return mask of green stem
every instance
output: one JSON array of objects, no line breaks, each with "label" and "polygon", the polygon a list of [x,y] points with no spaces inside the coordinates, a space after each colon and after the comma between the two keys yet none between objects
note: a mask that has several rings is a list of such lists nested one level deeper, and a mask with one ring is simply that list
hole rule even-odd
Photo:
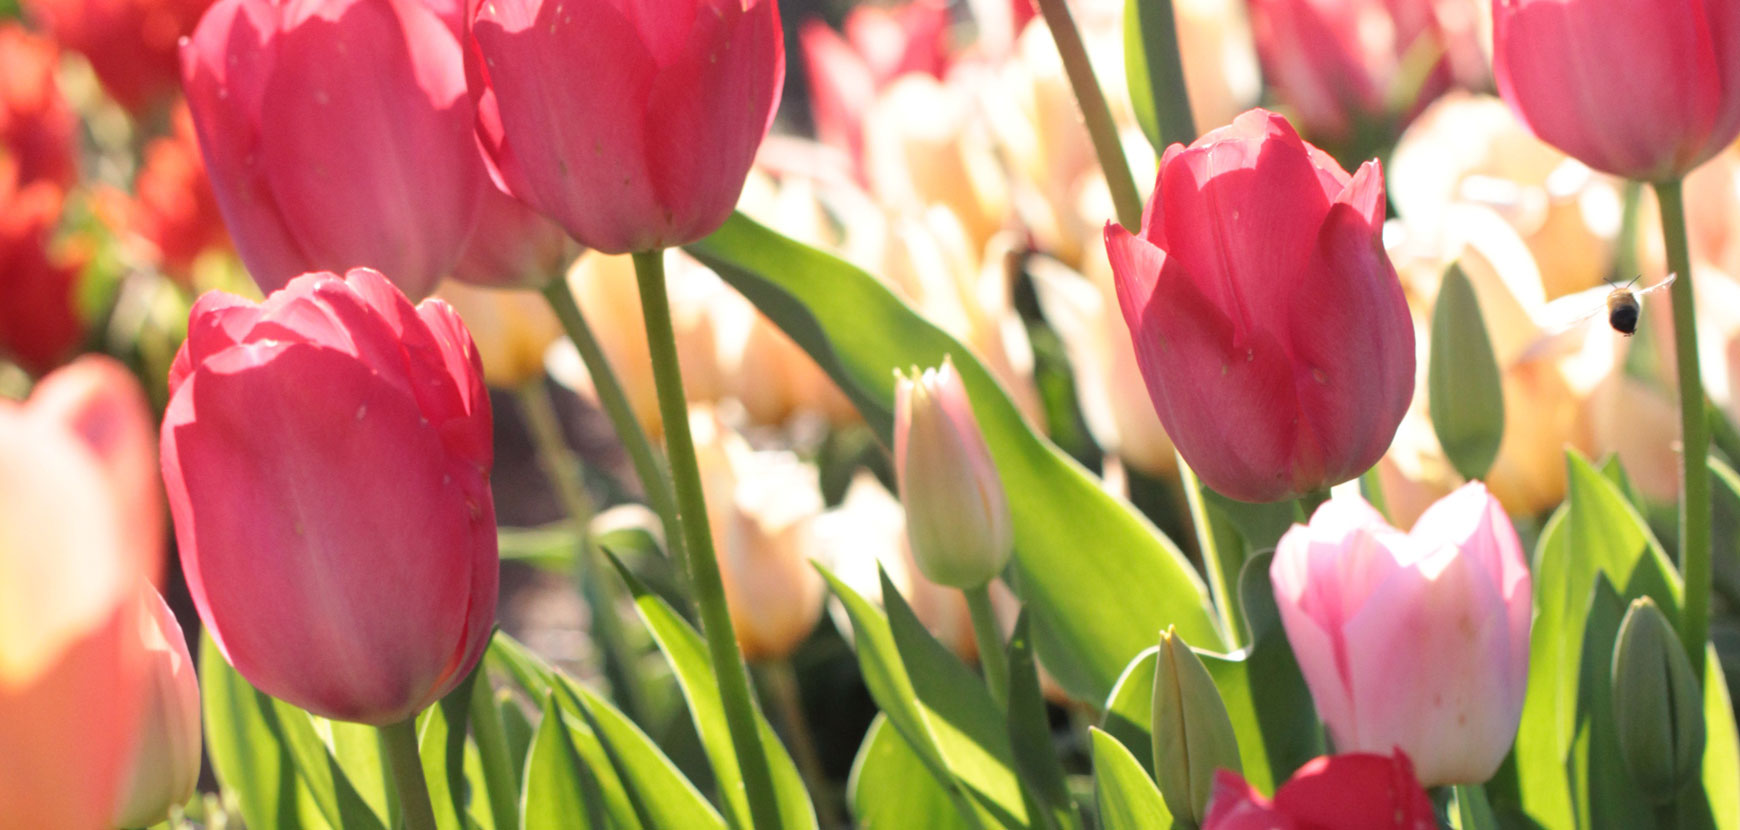
[{"label": "green stem", "polygon": [[1319,507],[1331,498],[1331,492],[1329,488],[1324,488],[1302,494],[1298,499],[1298,505],[1304,515],[1304,521],[1308,523]]},{"label": "green stem", "polygon": [[1694,286],[1680,182],[1655,183],[1670,271],[1678,276],[1670,288],[1673,311],[1674,335],[1681,417],[1683,490],[1680,511],[1680,565],[1684,582],[1684,606],[1680,619],[1680,636],[1693,669],[1693,676],[1703,680],[1711,582],[1711,500],[1707,457],[1709,440],[1696,334]]},{"label": "green stem", "polygon": [[542,470],[552,483],[580,538],[576,559],[576,577],[590,614],[590,631],[601,646],[603,671],[616,700],[633,721],[645,723],[639,711],[640,687],[633,671],[636,656],[628,645],[615,611],[614,580],[600,579],[596,552],[591,542],[589,526],[594,514],[594,507],[580,474],[581,462],[568,446],[556,411],[542,379],[538,378],[515,390]]},{"label": "green stem", "polygon": [[404,721],[394,724],[378,727],[382,745],[398,796],[405,830],[436,830],[436,824],[419,754],[415,715]]},{"label": "green stem", "polygon": [[1477,784],[1461,784],[1451,787],[1457,809],[1458,826],[1462,830],[1498,830],[1499,826],[1483,785]]},{"label": "green stem", "polygon": [[1097,81],[1085,46],[1065,0],[1035,0],[1057,46],[1067,76],[1079,105],[1114,204],[1119,222],[1128,228],[1139,228],[1141,219],[1142,202],[1106,99]]},{"label": "green stem", "polygon": [[801,689],[794,668],[787,658],[759,664],[761,680],[765,683],[767,692],[779,711],[796,762],[817,807],[821,828],[845,827],[815,743],[814,735],[803,712]]},{"label": "green stem", "polygon": [[668,474],[654,453],[649,438],[629,403],[621,384],[573,296],[565,278],[558,277],[549,281],[542,291],[580,355],[590,377],[601,406],[626,450],[640,480],[648,505],[659,515],[665,536],[665,543],[673,559],[681,559],[683,540],[679,531],[671,483]]},{"label": "green stem", "polygon": [[1008,706],[1009,688],[1009,674],[1005,646],[998,621],[989,594],[989,583],[963,591],[969,610],[979,654],[979,659],[990,695],[1000,711],[1006,711]]},{"label": "green stem", "polygon": [[519,824],[518,805],[520,789],[519,771],[510,760],[510,753],[496,700],[488,681],[488,673],[480,670],[469,703],[469,720],[483,770],[488,800],[494,826],[503,830],[514,830]]},{"label": "green stem", "polygon": [[662,250],[633,255],[671,469],[692,590],[721,695],[729,732],[742,774],[755,830],[777,830],[781,825],[769,764],[759,731],[747,673],[732,626],[710,530],[689,421],[666,286]]},{"label": "green stem", "polygon": [[[1235,649],[1249,641],[1249,629],[1239,597],[1237,584],[1239,567],[1238,561],[1225,557],[1211,521],[1200,481],[1179,454],[1177,461],[1180,483],[1188,505],[1191,522],[1196,532],[1199,550],[1211,589],[1211,596],[1220,614],[1228,650]],[[1238,553],[1242,560],[1242,548]]]}]

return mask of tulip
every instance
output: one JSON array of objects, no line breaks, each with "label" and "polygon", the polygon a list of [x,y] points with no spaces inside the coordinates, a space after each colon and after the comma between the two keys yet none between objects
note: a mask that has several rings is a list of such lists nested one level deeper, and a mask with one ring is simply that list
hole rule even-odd
[{"label": "tulip", "polygon": [[862,121],[876,94],[898,76],[913,71],[941,78],[948,64],[949,13],[946,4],[935,0],[917,0],[895,11],[873,6],[856,6],[846,17],[843,36],[819,20],[806,21],[798,31],[811,91],[811,106],[819,139],[848,153],[855,163],[863,153]]},{"label": "tulip", "polygon": [[1192,649],[1170,627],[1161,634],[1154,681],[1152,713],[1152,738],[1156,780],[1163,799],[1178,823],[1188,827],[1202,824],[1221,769],[1242,773],[1241,759],[1231,720],[1212,676]]},{"label": "tulip", "polygon": [[448,281],[441,284],[436,296],[451,305],[468,329],[481,359],[485,379],[490,386],[507,390],[543,376],[546,350],[562,336],[561,325],[543,298],[532,292],[482,288],[462,282]]},{"label": "tulip", "polygon": [[140,592],[140,631],[149,662],[149,676],[144,695],[143,722],[132,757],[129,774],[113,823],[120,827],[145,827],[165,820],[172,806],[184,804],[194,794],[201,767],[201,713],[199,685],[182,629],[161,596],[146,584]]},{"label": "tulip", "polygon": [[1265,799],[1236,773],[1223,771],[1216,776],[1214,797],[1202,830],[1432,830],[1437,827],[1432,803],[1415,776],[1407,755],[1398,750],[1392,755],[1353,753],[1315,758],[1301,767],[1277,791],[1272,801]]},{"label": "tulip", "polygon": [[981,589],[1001,572],[1013,551],[1011,520],[1001,482],[961,380],[950,359],[945,357],[942,367],[896,376],[894,456],[900,498],[907,511],[907,525],[912,551],[921,572],[933,582],[960,589]]},{"label": "tulip", "polygon": [[662,0],[624,4],[599,0],[499,0],[475,5],[465,67],[479,114],[476,133],[506,190],[556,221],[583,245],[610,253],[642,252],[692,242],[712,232],[730,215],[777,104],[784,73],[784,54],[777,5],[771,0]]},{"label": "tulip", "polygon": [[1702,772],[1706,741],[1703,692],[1670,621],[1648,596],[1632,601],[1616,637],[1610,672],[1613,717],[1618,736],[1619,755],[1644,796],[1659,804],[1672,802]]},{"label": "tulip", "polygon": [[1382,516],[1357,497],[1336,497],[1317,509],[1309,526],[1295,525],[1279,542],[1270,571],[1282,621],[1319,713],[1339,750],[1372,752],[1399,747],[1413,757],[1425,785],[1481,783],[1490,778],[1509,749],[1520,719],[1528,666],[1531,582],[1518,538],[1501,506],[1479,482],[1470,482],[1427,509],[1407,535],[1389,526]]},{"label": "tulip", "polygon": [[1740,8],[1731,3],[1702,0],[1493,0],[1493,66],[1500,94],[1539,137],[1594,168],[1628,178],[1650,181],[1676,180],[1716,154],[1740,135]]},{"label": "tulip", "polygon": [[476,227],[454,268],[452,276],[459,281],[486,286],[540,286],[563,274],[571,255],[567,238],[563,230],[521,202],[490,185],[483,189]]},{"label": "tulip", "polygon": [[174,133],[152,141],[145,150],[144,163],[133,184],[137,198],[114,194],[114,219],[147,246],[144,254],[181,282],[189,281],[196,261],[205,251],[228,247],[228,236],[199,151],[190,112],[184,107],[178,107],[173,115]]},{"label": "tulip", "polygon": [[398,724],[437,700],[465,677],[484,652],[494,620],[499,562],[489,478],[492,456],[491,416],[479,358],[458,316],[439,299],[414,307],[380,273],[356,268],[342,278],[330,273],[304,275],[258,304],[210,291],[191,310],[189,334],[169,374],[170,399],[161,430],[163,470],[184,571],[199,615],[228,662],[258,689],[321,716],[376,725]]},{"label": "tulip", "polygon": [[221,0],[204,18],[182,52],[183,76],[201,147],[221,210],[244,263],[263,291],[275,291],[303,272],[369,267],[387,274],[413,299],[426,295],[454,266],[474,225],[485,179],[472,134],[474,117],[465,89],[458,39],[435,13],[415,0],[331,0],[294,4],[263,0]]},{"label": "tulip", "polygon": [[1279,501],[1360,475],[1382,456],[1407,408],[1414,386],[1414,335],[1403,291],[1380,241],[1384,210],[1383,179],[1377,162],[1367,162],[1351,177],[1323,153],[1300,139],[1284,118],[1255,109],[1190,145],[1168,148],[1138,236],[1109,222],[1104,234],[1120,304],[1152,402],[1180,453],[1206,484],[1226,496],[1247,501]]},{"label": "tulip", "polygon": [[54,43],[31,35],[16,24],[0,24],[0,157],[11,156],[18,169],[18,179],[25,184],[44,179],[64,188],[72,185],[77,177],[76,159],[78,120],[62,95],[54,77],[59,55]]},{"label": "tulip", "polygon": [[105,91],[131,113],[143,115],[150,107],[170,97],[179,87],[177,51],[179,40],[191,32],[213,0],[23,0],[23,9],[64,46],[85,56]]},{"label": "tulip", "polygon": [[9,357],[30,372],[41,375],[63,362],[84,339],[84,325],[76,306],[76,291],[82,262],[65,261],[50,250],[51,235],[59,219],[64,195],[57,184],[46,181],[21,184],[16,163],[0,152],[0,299],[0,356]]},{"label": "tulip", "polygon": [[47,376],[24,405],[0,400],[0,756],[10,761],[0,780],[0,811],[9,826],[82,830],[108,827],[135,737],[146,686],[147,658],[139,635],[138,590],[159,566],[162,550],[161,522],[141,524],[141,505],[156,505],[148,410],[143,391],[124,368],[108,358],[90,357]]}]

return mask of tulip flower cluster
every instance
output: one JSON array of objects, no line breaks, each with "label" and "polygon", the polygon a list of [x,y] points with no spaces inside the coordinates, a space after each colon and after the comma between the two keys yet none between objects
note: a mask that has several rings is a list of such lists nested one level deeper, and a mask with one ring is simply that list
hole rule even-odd
[{"label": "tulip flower cluster", "polygon": [[0,0],[0,825],[58,830],[379,827],[899,828],[1309,830],[1699,826],[1740,822],[1740,731],[1730,690],[1738,581],[1722,553],[1740,510],[1740,2],[1710,0],[899,0],[830,6],[811,0]]}]

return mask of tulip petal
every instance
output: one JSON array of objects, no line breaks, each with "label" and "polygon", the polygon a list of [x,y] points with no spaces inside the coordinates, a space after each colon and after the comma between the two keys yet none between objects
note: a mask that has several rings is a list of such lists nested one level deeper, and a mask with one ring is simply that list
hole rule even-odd
[{"label": "tulip petal", "polygon": [[[469,609],[480,601],[474,556],[481,544],[494,556],[493,535],[482,535],[493,519],[487,490],[473,465],[451,463],[414,399],[379,383],[378,373],[343,353],[302,343],[263,343],[238,346],[210,358],[186,380],[166,412],[163,442],[165,477],[173,482],[170,501],[191,593],[226,658],[260,689],[318,714],[376,724],[399,721],[421,708],[466,658]],[[462,565],[444,553],[457,547],[467,552]]]},{"label": "tulip petal", "polygon": [[1222,769],[1215,772],[1213,791],[1202,826],[1216,830],[1290,830],[1298,826],[1287,815],[1273,808],[1257,790],[1237,773]]},{"label": "tulip petal", "polygon": [[1359,828],[1363,830],[1433,830],[1437,825],[1431,802],[1415,776],[1406,756],[1398,753],[1392,757],[1387,754],[1350,753],[1313,759],[1276,791],[1274,809],[1298,821],[1299,826],[1317,828]]}]

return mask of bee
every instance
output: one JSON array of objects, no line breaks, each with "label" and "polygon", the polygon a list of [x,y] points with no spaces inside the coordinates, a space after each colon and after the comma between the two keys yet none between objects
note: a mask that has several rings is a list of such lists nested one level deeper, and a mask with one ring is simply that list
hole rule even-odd
[{"label": "bee", "polygon": [[[1677,274],[1669,274],[1666,278],[1651,286],[1636,291],[1632,288],[1641,277],[1640,275],[1624,285],[1611,290],[1606,297],[1604,307],[1607,313],[1609,325],[1617,332],[1629,337],[1635,334],[1640,312],[1641,298],[1670,286],[1676,280]],[[1554,328],[1556,332],[1566,331],[1583,323],[1602,311],[1602,307],[1596,307]]]},{"label": "bee", "polygon": [[1657,284],[1641,289],[1633,289],[1641,275],[1624,285],[1610,289],[1601,305],[1592,305],[1594,299],[1586,292],[1562,298],[1551,303],[1540,317],[1541,329],[1539,336],[1523,353],[1521,359],[1525,361],[1565,354],[1575,350],[1580,338],[1572,332],[1605,310],[1608,324],[1614,331],[1627,337],[1635,334],[1641,310],[1641,298],[1666,288],[1674,282],[1677,275],[1671,273]]}]

